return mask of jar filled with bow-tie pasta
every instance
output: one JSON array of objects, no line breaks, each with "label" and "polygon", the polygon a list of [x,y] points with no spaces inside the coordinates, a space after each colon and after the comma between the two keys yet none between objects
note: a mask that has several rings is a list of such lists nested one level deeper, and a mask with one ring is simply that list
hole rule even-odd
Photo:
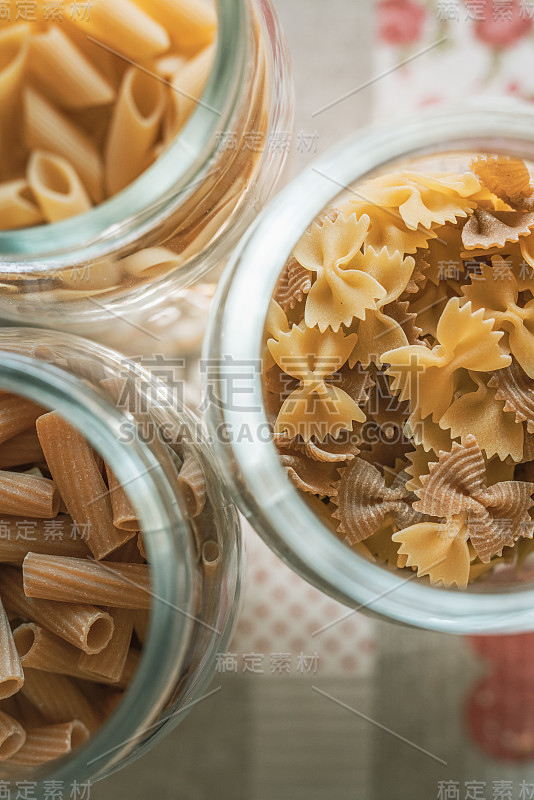
[{"label": "jar filled with bow-tie pasta", "polygon": [[159,379],[115,352],[78,337],[29,329],[0,329],[0,777],[4,793],[31,784],[34,796],[44,796],[52,784],[68,793],[110,774],[143,753],[184,718],[188,710],[213,692],[209,686],[233,628],[240,582],[241,548],[239,520],[198,425],[181,406],[177,385]]},{"label": "jar filled with bow-tie pasta", "polygon": [[219,460],[232,480],[236,500],[261,535],[292,567],[325,592],[353,607],[419,626],[454,632],[529,630],[534,626],[534,115],[529,107],[517,104],[429,113],[408,121],[363,132],[338,146],[292,183],[263,214],[260,222],[239,247],[219,292],[205,353],[218,364],[210,393],[224,399],[211,405],[207,416],[214,435]]},{"label": "jar filled with bow-tie pasta", "polygon": [[36,324],[83,334],[136,355],[150,349],[156,340],[171,351],[179,338],[193,350],[197,341],[219,271],[231,250],[271,193],[288,152],[292,113],[292,96],[285,42],[269,0],[100,0],[65,2],[7,0],[0,13],[0,319],[23,324]]}]

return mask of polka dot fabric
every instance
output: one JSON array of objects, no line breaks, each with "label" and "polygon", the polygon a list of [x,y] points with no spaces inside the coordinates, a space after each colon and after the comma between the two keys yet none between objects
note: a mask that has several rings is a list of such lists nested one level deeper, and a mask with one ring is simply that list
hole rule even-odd
[{"label": "polka dot fabric", "polygon": [[235,634],[228,651],[237,655],[237,671],[242,673],[247,654],[260,654],[264,656],[262,663],[264,676],[277,676],[281,671],[271,668],[274,664],[272,655],[284,654],[286,661],[285,673],[297,677],[308,671],[303,666],[301,653],[310,660],[317,652],[316,674],[326,676],[369,675],[373,667],[375,647],[374,624],[371,619],[354,612],[323,594],[290,570],[263,542],[252,530],[248,523],[244,522],[246,557],[246,575],[242,608]]}]

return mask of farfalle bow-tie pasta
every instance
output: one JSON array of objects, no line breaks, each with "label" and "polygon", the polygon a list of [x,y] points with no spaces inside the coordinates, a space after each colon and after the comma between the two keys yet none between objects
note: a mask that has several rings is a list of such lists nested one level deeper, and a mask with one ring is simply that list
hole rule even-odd
[{"label": "farfalle bow-tie pasta", "polygon": [[328,209],[307,230],[293,250],[275,290],[265,331],[264,385],[265,405],[283,468],[310,505],[339,538],[360,555],[393,568],[416,571],[419,577],[439,586],[465,588],[469,583],[521,565],[533,547],[534,523],[534,194],[528,166],[520,159],[490,154],[473,157],[465,173],[399,171],[374,178],[353,189],[351,196]]}]

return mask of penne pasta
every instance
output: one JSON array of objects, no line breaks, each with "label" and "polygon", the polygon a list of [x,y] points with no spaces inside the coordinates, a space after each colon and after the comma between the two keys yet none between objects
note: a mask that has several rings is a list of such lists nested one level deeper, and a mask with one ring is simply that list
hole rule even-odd
[{"label": "penne pasta", "polygon": [[1,134],[0,143],[2,147],[8,148],[11,135],[10,129],[13,125],[17,101],[20,95],[25,70],[29,52],[30,26],[25,24],[18,24],[6,29],[0,29],[0,130]]},{"label": "penne pasta", "polygon": [[25,178],[20,178],[0,183],[0,230],[5,230],[29,227],[40,224],[44,221],[42,213],[33,196]]},{"label": "penne pasta", "polygon": [[26,88],[23,96],[26,142],[30,150],[44,150],[64,157],[71,163],[94,202],[100,202],[103,198],[103,163],[96,147],[82,130],[78,128],[33,89]]},{"label": "penne pasta", "polygon": [[10,394],[5,394],[0,397],[0,444],[25,431],[34,425],[36,420],[43,412],[42,408],[29,400]]},{"label": "penne pasta", "polygon": [[4,514],[51,519],[58,515],[60,503],[60,497],[57,489],[53,481],[45,478],[9,471],[0,471],[0,514]]},{"label": "penne pasta", "polygon": [[198,458],[193,452],[188,450],[185,454],[183,464],[178,477],[178,486],[186,502],[187,508],[193,518],[198,517],[204,509],[206,502],[207,493],[205,476],[201,465]]},{"label": "penne pasta", "polygon": [[213,4],[206,0],[137,0],[138,4],[169,30],[173,43],[184,52],[191,53],[211,43],[215,37],[217,25],[217,17]]},{"label": "penne pasta", "polygon": [[32,36],[28,61],[29,72],[38,89],[55,104],[68,109],[77,109],[111,104],[115,98],[115,90],[93,64],[58,25],[52,25],[45,31]]},{"label": "penne pasta", "polygon": [[166,29],[159,24],[148,14],[130,0],[91,0],[91,14],[80,16],[72,6],[67,6],[67,12],[75,22],[90,38],[110,47],[131,59],[150,59],[166,51],[170,46],[170,39]]},{"label": "penne pasta", "polygon": [[82,671],[106,678],[113,682],[119,681],[123,674],[131,643],[134,620],[134,616],[132,611],[119,608],[107,610],[114,622],[114,632],[109,644],[99,653],[94,655],[82,654],[79,659],[79,666]]},{"label": "penne pasta", "polygon": [[88,739],[90,733],[86,726],[79,720],[75,720],[61,724],[32,728],[27,731],[26,739],[24,745],[9,759],[8,763],[14,766],[21,766],[25,767],[38,766],[53,760],[69,753]]},{"label": "penne pasta", "polygon": [[45,599],[65,603],[91,603],[118,608],[133,609],[146,609],[150,607],[151,597],[149,567],[145,564],[131,564],[104,562],[57,556],[51,556],[29,553],[23,563],[24,591],[27,597]]},{"label": "penne pasta", "polygon": [[165,272],[180,265],[181,261],[180,256],[169,249],[164,247],[155,247],[141,250],[121,260],[121,268],[128,274],[134,277],[154,277],[160,272]]},{"label": "penne pasta", "polygon": [[26,668],[24,685],[21,690],[23,696],[52,724],[63,723],[73,719],[79,719],[91,732],[100,726],[100,719],[93,707],[75,681],[67,676],[59,675],[34,669]]},{"label": "penne pasta", "polygon": [[219,544],[213,540],[209,540],[203,543],[201,558],[205,576],[209,578],[213,578],[219,570],[222,556]]},{"label": "penne pasta", "polygon": [[111,257],[96,262],[76,267],[70,267],[57,275],[58,280],[60,281],[64,288],[69,288],[81,291],[89,295],[90,291],[105,289],[114,286],[120,278],[122,270],[120,262]]},{"label": "penne pasta", "polygon": [[42,416],[36,422],[37,431],[49,469],[57,485],[71,517],[79,525],[83,525],[87,532],[87,543],[95,558],[101,559],[113,552],[131,537],[131,532],[118,530],[113,524],[113,515],[109,493],[98,467],[92,449],[82,435],[59,416],[56,411]]},{"label": "penne pasta", "polygon": [[108,485],[112,508],[114,525],[118,529],[137,533],[140,529],[136,511],[133,507],[126,492],[119,483],[116,477],[107,464],[106,470],[108,481]]},{"label": "penne pasta", "polygon": [[37,434],[34,427],[13,436],[10,436],[8,440],[0,444],[0,470],[41,462],[44,458]]},{"label": "penne pasta", "polygon": [[5,699],[15,694],[20,690],[24,683],[24,673],[16,647],[8,617],[1,602],[0,603],[0,699]]},{"label": "penne pasta", "polygon": [[156,141],[165,110],[167,91],[163,83],[151,75],[132,66],[125,74],[114,109],[105,152],[105,166],[106,186],[109,193],[114,194],[122,190],[133,181],[147,168],[151,149]]},{"label": "penne pasta", "polygon": [[185,64],[174,76],[171,81],[171,95],[169,108],[166,116],[164,130],[167,143],[175,137],[179,130],[186,122],[198,105],[212,69],[215,55],[215,50],[213,46],[208,46]]},{"label": "penne pasta", "polygon": [[28,184],[39,206],[46,221],[52,223],[84,213],[92,207],[92,202],[75,169],[66,159],[58,155],[41,151],[34,151],[30,158],[27,171],[27,178]]},{"label": "penne pasta", "polygon": [[7,516],[0,519],[0,563],[21,566],[28,551],[50,555],[67,555],[72,557],[83,558],[89,556],[89,550],[70,518],[66,516],[59,516],[52,520],[30,520],[18,517]]},{"label": "penne pasta", "polygon": [[26,740],[26,733],[23,727],[16,719],[0,710],[0,762],[6,761],[14,756],[23,746]]},{"label": "penne pasta", "polygon": [[13,567],[0,567],[0,582],[3,600],[7,610],[24,619],[32,620],[71,644],[88,653],[97,653],[109,644],[113,631],[113,621],[109,614],[91,605],[83,604],[68,604],[43,600],[32,599],[24,595],[21,572]]}]

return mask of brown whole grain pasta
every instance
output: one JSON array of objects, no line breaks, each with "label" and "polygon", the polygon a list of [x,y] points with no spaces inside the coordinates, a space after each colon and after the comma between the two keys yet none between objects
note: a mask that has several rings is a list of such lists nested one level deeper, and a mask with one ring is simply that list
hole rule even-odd
[{"label": "brown whole grain pasta", "polygon": [[5,566],[0,568],[0,585],[6,608],[24,619],[31,619],[65,640],[87,653],[97,653],[108,644],[113,632],[113,621],[109,615],[93,605],[60,603],[52,601],[33,599],[25,596],[22,583],[22,576],[19,570]]},{"label": "brown whole grain pasta", "polygon": [[26,740],[26,732],[21,724],[11,716],[1,711],[0,712],[0,762],[8,760],[14,756],[23,746]]},{"label": "brown whole grain pasta", "polygon": [[0,519],[0,563],[6,563],[20,566],[29,551],[52,555],[65,555],[82,558],[90,555],[86,544],[73,528],[73,522],[69,517],[63,516],[57,517],[53,520],[30,520],[19,517],[6,517]]},{"label": "brown whole grain pasta", "polygon": [[24,589],[26,596],[68,603],[89,602],[118,608],[145,609],[150,607],[151,600],[149,566],[144,564],[131,564],[104,562],[56,556],[51,556],[29,553],[23,562]]},{"label": "brown whole grain pasta", "polygon": [[28,767],[41,765],[67,754],[87,740],[90,734],[86,726],[79,719],[61,724],[49,725],[29,729],[23,746],[10,758],[8,763],[14,766]]},{"label": "brown whole grain pasta", "polygon": [[57,485],[71,517],[77,524],[82,525],[88,530],[87,540],[90,549],[96,559],[103,559],[131,537],[129,531],[120,531],[113,525],[113,515],[110,497],[91,448],[80,432],[74,429],[54,411],[37,419],[37,431],[49,469]]},{"label": "brown whole grain pasta", "polygon": [[113,515],[113,520],[115,527],[121,530],[128,531],[136,533],[141,529],[137,518],[137,514],[127,494],[108,465],[106,463],[106,471]]},{"label": "brown whole grain pasta", "polygon": [[114,631],[111,639],[107,646],[100,653],[92,655],[82,654],[79,659],[79,668],[85,672],[106,678],[113,682],[121,680],[124,670],[131,643],[134,621],[133,612],[127,609],[116,608],[107,610],[114,622]]},{"label": "brown whole grain pasta", "polygon": [[0,445],[33,426],[37,418],[43,413],[43,409],[34,403],[22,397],[10,394],[5,394],[0,397]]},{"label": "brown whole grain pasta", "polygon": [[0,514],[31,517],[46,519],[52,519],[57,516],[60,506],[60,497],[54,482],[46,478],[16,472],[0,471]]},{"label": "brown whole grain pasta", "polygon": [[17,693],[22,687],[24,683],[24,673],[15,644],[10,624],[7,615],[1,602],[0,603],[0,699],[7,698]]},{"label": "brown whole grain pasta", "polygon": [[96,730],[100,724],[100,717],[74,680],[68,677],[38,670],[26,668],[24,686],[21,691],[24,697],[43,714],[47,721],[53,724],[67,722],[73,719],[78,719],[91,731]]},{"label": "brown whole grain pasta", "polygon": [[34,426],[10,438],[0,445],[0,469],[10,469],[24,465],[41,462],[44,458],[42,449]]}]

